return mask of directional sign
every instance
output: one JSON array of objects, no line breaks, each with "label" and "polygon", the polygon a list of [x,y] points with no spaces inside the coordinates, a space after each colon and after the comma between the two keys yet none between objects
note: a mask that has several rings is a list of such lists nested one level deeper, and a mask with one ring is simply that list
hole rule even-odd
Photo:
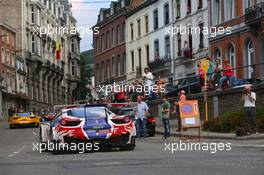
[{"label": "directional sign", "polygon": [[181,102],[179,104],[180,116],[181,118],[182,128],[189,128],[196,127],[200,127],[200,116],[198,104],[198,100],[189,100],[191,101],[187,101]]}]

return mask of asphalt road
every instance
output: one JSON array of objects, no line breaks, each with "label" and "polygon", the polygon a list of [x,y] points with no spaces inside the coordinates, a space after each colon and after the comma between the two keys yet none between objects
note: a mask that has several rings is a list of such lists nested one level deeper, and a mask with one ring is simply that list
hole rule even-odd
[{"label": "asphalt road", "polygon": [[[264,175],[264,140],[254,141],[243,141],[201,140],[202,143],[222,143],[226,144],[231,142],[231,150],[227,151],[219,151],[213,155],[210,151],[180,151],[178,150],[173,153],[166,148],[164,140],[163,142],[160,135],[152,138],[148,138],[144,140],[137,140],[137,145],[134,151],[121,152],[117,150],[106,152],[99,152],[79,154],[72,154],[54,155],[50,152],[40,153],[36,150],[33,151],[33,143],[37,143],[38,139],[38,128],[22,129],[8,129],[7,123],[0,123],[0,175],[18,174],[23,175],[45,175],[54,174],[58,175],[87,174],[99,175],[108,174],[122,175],[125,174],[138,175],[145,174],[156,175],[175,174],[180,175],[182,174],[187,175],[191,174],[200,175],[228,174],[247,175],[253,174],[256,175]],[[166,142],[167,146],[179,142],[177,138],[172,138]]]}]

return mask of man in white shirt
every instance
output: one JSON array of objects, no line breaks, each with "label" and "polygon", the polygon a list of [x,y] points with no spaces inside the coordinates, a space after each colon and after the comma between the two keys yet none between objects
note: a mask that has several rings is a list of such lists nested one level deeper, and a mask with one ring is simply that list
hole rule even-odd
[{"label": "man in white shirt", "polygon": [[258,129],[256,121],[256,93],[251,91],[251,87],[252,86],[249,85],[245,86],[244,91],[242,96],[241,101],[244,102],[245,115],[246,115],[251,131],[256,133],[257,135],[258,133]]},{"label": "man in white shirt", "polygon": [[146,128],[147,116],[149,108],[147,104],[146,103],[142,101],[142,97],[141,96],[137,96],[137,102],[138,102],[137,104],[135,117],[136,121],[137,137],[143,136],[145,139],[146,135]]}]

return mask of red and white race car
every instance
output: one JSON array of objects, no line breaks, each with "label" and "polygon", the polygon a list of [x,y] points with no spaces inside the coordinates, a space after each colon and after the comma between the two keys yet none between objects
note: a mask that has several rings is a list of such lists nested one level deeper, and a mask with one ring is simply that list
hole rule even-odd
[{"label": "red and white race car", "polygon": [[121,150],[133,150],[135,147],[135,143],[136,129],[134,123],[129,116],[119,116],[110,111],[105,105],[82,105],[84,106],[70,107],[60,109],[58,113],[56,113],[55,118],[50,122],[44,122],[40,124],[40,144],[47,149],[49,148],[48,144],[53,143],[52,151],[55,153],[62,149],[56,146],[61,143],[63,144],[82,143],[94,143],[99,144],[99,148],[106,147],[117,147]]}]

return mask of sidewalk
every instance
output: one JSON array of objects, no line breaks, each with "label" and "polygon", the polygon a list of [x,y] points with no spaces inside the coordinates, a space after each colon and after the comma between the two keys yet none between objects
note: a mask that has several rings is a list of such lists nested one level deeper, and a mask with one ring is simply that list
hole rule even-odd
[{"label": "sidewalk", "polygon": [[[247,136],[238,137],[233,133],[217,133],[213,132],[201,131],[201,139],[224,139],[241,140],[264,140],[264,133],[260,133],[259,135],[254,134]],[[182,131],[182,133],[181,133],[183,137],[197,138],[198,136],[198,129],[189,129],[186,131]],[[156,133],[162,135],[163,135],[164,131],[164,129],[165,128],[156,126]],[[172,127],[171,130],[171,135],[174,136],[179,137],[179,132],[176,132],[176,129],[178,128]]]}]

